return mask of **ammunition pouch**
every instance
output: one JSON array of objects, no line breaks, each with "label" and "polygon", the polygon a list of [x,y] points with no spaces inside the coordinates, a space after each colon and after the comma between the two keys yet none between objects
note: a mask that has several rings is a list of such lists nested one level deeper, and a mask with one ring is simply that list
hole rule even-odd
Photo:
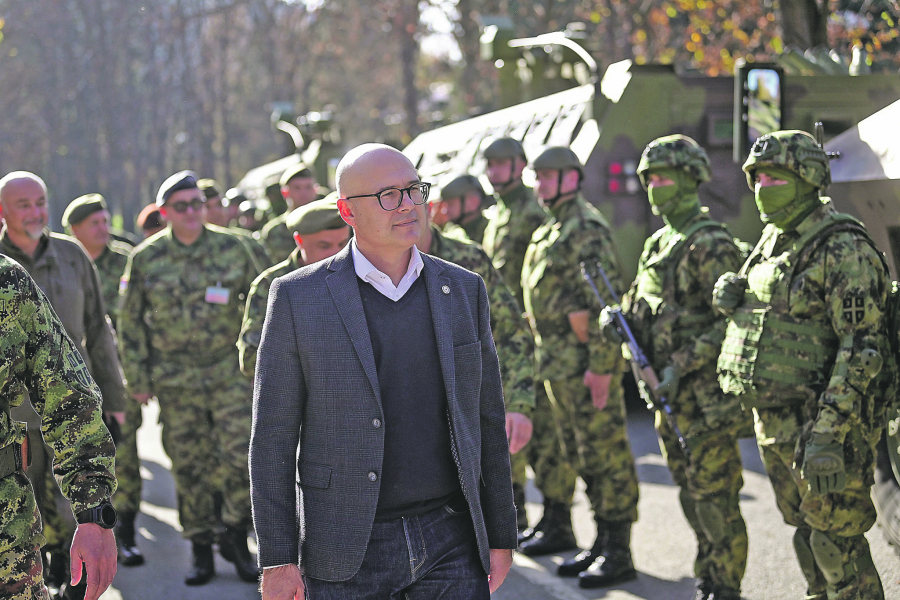
[{"label": "ammunition pouch", "polygon": [[22,443],[14,442],[8,444],[0,449],[0,479],[6,478],[14,473],[19,472],[25,473],[31,462],[31,457],[27,434]]}]

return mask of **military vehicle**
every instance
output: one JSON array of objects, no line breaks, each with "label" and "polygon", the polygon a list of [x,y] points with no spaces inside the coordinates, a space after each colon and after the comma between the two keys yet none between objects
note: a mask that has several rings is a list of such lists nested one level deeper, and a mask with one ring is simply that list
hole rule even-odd
[{"label": "military vehicle", "polygon": [[[643,148],[651,139],[678,132],[696,139],[709,153],[714,179],[700,188],[701,200],[715,218],[727,223],[732,233],[744,241],[755,244],[763,227],[741,166],[755,137],[776,129],[800,129],[813,132],[815,123],[822,121],[827,149],[841,151],[842,159],[832,163],[836,182],[829,191],[838,209],[855,214],[867,224],[880,247],[887,252],[895,280],[900,260],[900,76],[893,74],[850,75],[847,66],[836,59],[824,66],[794,50],[785,54],[778,64],[740,63],[734,77],[709,77],[692,73],[679,73],[670,65],[639,65],[629,60],[611,64],[602,76],[576,77],[580,69],[565,66],[565,61],[582,63],[581,74],[592,70],[592,60],[570,49],[555,57],[546,47],[565,38],[577,41],[577,36],[561,33],[518,41],[489,29],[486,39],[495,49],[483,49],[484,58],[497,58],[497,67],[508,70],[510,63],[546,74],[546,66],[534,57],[541,52],[559,68],[552,84],[558,90],[564,71],[570,72],[569,88],[423,133],[404,149],[426,181],[439,183],[446,174],[466,172],[481,175],[485,168],[480,152],[494,137],[510,136],[520,140],[531,158],[548,145],[569,145],[585,164],[584,195],[609,218],[626,277],[634,275],[644,240],[663,223],[652,214],[635,172]],[[887,538],[900,547],[900,414],[891,415],[879,459],[876,492],[882,525]],[[509,72],[501,73],[501,82],[515,81]],[[865,119],[884,108],[880,116]]]}]

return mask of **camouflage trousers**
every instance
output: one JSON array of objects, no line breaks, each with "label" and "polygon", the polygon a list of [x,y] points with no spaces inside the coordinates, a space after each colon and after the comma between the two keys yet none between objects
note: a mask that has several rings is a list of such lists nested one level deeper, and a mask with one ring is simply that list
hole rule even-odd
[{"label": "camouflage trousers", "polygon": [[119,513],[128,513],[135,514],[139,512],[142,492],[142,483],[137,446],[137,432],[142,424],[141,404],[133,399],[126,399],[125,414],[125,421],[121,428],[121,438],[116,445],[115,473],[118,486],[112,502]]},{"label": "camouflage trousers", "polygon": [[[766,444],[759,438],[761,456],[774,489],[777,505],[786,523],[797,528],[794,538],[794,544],[800,566],[808,583],[808,594],[813,597],[831,600],[877,600],[885,598],[881,581],[873,563],[868,543],[864,535],[875,523],[876,512],[870,495],[875,452],[873,443],[855,427],[848,435],[844,445],[845,450],[847,485],[843,492],[821,495],[810,493],[806,480],[801,478],[799,465],[794,466],[796,443]],[[766,411],[755,411],[758,422],[766,419]],[[825,554],[830,557],[823,565],[821,557]]]},{"label": "camouflage trousers", "polygon": [[48,593],[44,585],[42,575],[42,561],[40,557],[40,546],[45,542],[41,532],[41,520],[31,486],[27,477],[19,472],[0,480],[0,504],[3,508],[0,512],[0,598],[17,600],[48,599]]},{"label": "camouflage trousers", "polygon": [[[736,437],[736,427],[688,439],[691,459],[689,461],[678,442],[677,437],[660,411],[656,411],[655,423],[663,455],[666,459],[673,479],[680,489],[679,497],[685,516],[698,539],[698,551],[694,566],[694,577],[739,591],[746,566],[748,553],[748,537],[745,522],[739,509],[739,492],[743,484],[741,459]],[[690,431],[690,426],[680,425],[684,431]]]},{"label": "camouflage trousers", "polygon": [[638,483],[633,456],[628,441],[623,391],[620,383],[614,380],[610,386],[608,403],[604,410],[597,410],[592,403],[589,389],[582,383],[582,376],[563,380],[543,381],[552,418],[541,427],[552,424],[557,435],[551,436],[544,430],[540,437],[541,447],[535,447],[537,455],[533,464],[537,482],[546,499],[571,504],[574,488],[574,474],[579,476],[586,482],[586,493],[596,518],[608,521],[637,521]]},{"label": "camouflage trousers", "polygon": [[205,545],[214,542],[218,525],[215,496],[220,493],[222,501],[222,521],[229,526],[247,528],[251,522],[248,457],[251,422],[252,390],[248,379],[237,377],[229,381],[205,381],[205,389],[161,388],[157,392],[160,408],[163,447],[172,461],[172,473],[175,481],[179,517],[185,539]]}]

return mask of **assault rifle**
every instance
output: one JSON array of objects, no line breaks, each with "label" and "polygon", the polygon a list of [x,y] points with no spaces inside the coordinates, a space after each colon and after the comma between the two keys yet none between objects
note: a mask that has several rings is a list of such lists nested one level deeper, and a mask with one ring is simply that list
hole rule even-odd
[{"label": "assault rifle", "polygon": [[[642,382],[664,414],[667,422],[677,437],[678,443],[688,460],[690,460],[691,453],[686,441],[679,427],[672,407],[665,396],[661,395],[656,391],[659,381],[657,376],[645,354],[639,345],[619,306],[619,300],[601,264],[597,261],[596,268],[616,306],[609,309],[614,321],[615,328],[628,347],[631,356],[630,363],[633,374],[637,382]],[[607,307],[592,277],[586,268],[585,263],[581,261],[580,265],[582,274],[600,304],[601,308]]]}]

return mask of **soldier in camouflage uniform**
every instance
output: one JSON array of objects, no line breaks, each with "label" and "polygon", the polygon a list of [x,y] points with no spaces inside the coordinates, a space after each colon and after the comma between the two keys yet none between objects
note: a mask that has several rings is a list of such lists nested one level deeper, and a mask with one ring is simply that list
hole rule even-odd
[{"label": "soldier in camouflage uniform", "polygon": [[[534,466],[545,497],[545,510],[559,504],[566,508],[552,518],[571,529],[569,509],[575,487],[566,481],[567,488],[553,488],[551,484],[555,463],[568,463],[584,479],[598,528],[598,541],[592,545],[592,565],[578,576],[580,587],[600,587],[636,578],[630,551],[630,529],[637,516],[638,482],[626,430],[624,396],[621,382],[624,360],[619,346],[604,339],[599,332],[599,305],[581,278],[579,263],[594,264],[600,260],[613,285],[621,289],[621,277],[607,220],[579,195],[583,167],[574,152],[562,146],[546,149],[533,163],[538,179],[538,195],[552,217],[534,233],[525,258],[521,280],[527,314],[534,329],[539,372],[548,395],[559,433],[557,461],[550,454]],[[519,546],[523,553],[548,552],[539,533]]]},{"label": "soldier in camouflage uniform", "polygon": [[286,260],[262,272],[252,283],[245,306],[240,336],[237,343],[241,370],[245,375],[254,376],[256,356],[262,333],[266,313],[269,288],[274,280],[301,267],[332,256],[341,250],[350,239],[350,229],[340,216],[337,206],[338,194],[334,192],[325,198],[296,209],[287,216],[286,225],[293,233],[297,247]]},{"label": "soldier in camouflage uniform", "polygon": [[203,223],[203,196],[191,171],[173,174],[161,187],[156,201],[171,227],[147,239],[131,254],[120,285],[119,344],[131,394],[143,404],[155,395],[159,402],[163,445],[173,464],[180,521],[184,537],[192,542],[194,564],[185,581],[190,585],[204,585],[214,574],[212,547],[216,531],[215,492],[222,493],[225,532],[220,539],[221,555],[234,563],[242,580],[257,581],[257,570],[250,557],[246,536],[251,520],[247,458],[251,415],[251,385],[240,372],[233,345],[238,337],[244,301],[259,268],[246,246],[237,236],[212,230]]},{"label": "soldier in camouflage uniform", "polygon": [[[118,314],[118,285],[124,272],[131,247],[110,238],[108,229],[110,218],[106,201],[101,194],[88,194],[71,201],[63,215],[62,222],[82,244],[97,268],[104,303],[108,314],[114,325]],[[116,474],[118,489],[114,499],[119,518],[116,530],[122,564],[126,566],[136,566],[144,563],[144,557],[136,545],[134,521],[140,508],[142,484],[137,446],[137,431],[142,423],[141,404],[127,398],[125,404],[125,420],[116,439]]]},{"label": "soldier in camouflage uniform", "polygon": [[40,417],[45,442],[50,445],[55,458],[53,471],[79,522],[73,541],[73,556],[82,557],[88,574],[87,600],[95,600],[109,586],[115,573],[115,541],[111,532],[99,526],[91,513],[94,508],[106,506],[117,484],[113,474],[114,450],[111,438],[102,421],[100,391],[91,378],[83,360],[45,296],[21,266],[0,255],[0,386],[3,390],[0,403],[0,496],[0,596],[6,600],[49,599],[43,582],[40,548],[45,542],[41,532],[41,519],[23,464],[23,457],[27,456],[25,424],[12,420],[9,411],[28,399]]},{"label": "soldier in camouflage uniform", "polygon": [[889,290],[885,263],[860,222],[836,212],[821,192],[830,182],[829,158],[810,135],[801,131],[779,131],[757,139],[743,168],[766,226],[757,245],[738,273],[723,274],[716,286],[714,304],[731,317],[718,364],[722,389],[754,409],[758,445],[784,519],[797,529],[793,539],[801,569],[808,583],[807,599],[823,600],[880,599],[885,596],[864,535],[877,520],[870,494],[876,443],[881,436],[885,405],[881,380],[895,368],[884,331],[883,317]]},{"label": "soldier in camouflage uniform", "polygon": [[440,198],[443,205],[452,207],[448,212],[451,221],[444,225],[443,230],[445,236],[464,241],[470,241],[481,244],[488,221],[482,209],[486,194],[477,177],[466,174],[453,177],[441,186]]},{"label": "soldier in camouflage uniform", "polygon": [[[737,271],[743,259],[731,235],[700,206],[697,186],[710,179],[710,162],[704,150],[688,137],[676,134],[655,140],[646,147],[636,172],[648,194],[653,213],[662,217],[666,225],[646,241],[634,283],[623,299],[623,307],[635,336],[661,380],[657,392],[668,398],[680,430],[685,434],[692,457],[688,458],[658,405],[655,420],[661,449],[680,492],[682,509],[697,538],[699,550],[693,567],[698,586],[693,600],[739,600],[741,581],[746,567],[748,543],[746,526],[739,509],[739,492],[743,484],[741,459],[737,442],[739,428],[748,424],[737,397],[724,395],[719,387],[715,367],[725,333],[726,319],[712,307],[712,291],[718,278],[725,272]],[[652,395],[645,395],[652,406]]]},{"label": "soldier in camouflage uniform", "polygon": [[304,163],[298,163],[285,171],[282,175],[279,182],[281,194],[287,204],[287,210],[267,223],[260,232],[261,240],[272,260],[276,263],[283,261],[292,253],[296,246],[292,234],[288,229],[285,222],[288,215],[295,209],[305,205],[317,199],[317,191],[315,179],[311,170]]},{"label": "soldier in camouflage uniform", "polygon": [[230,218],[228,211],[228,207],[224,206],[217,184],[214,180],[206,178],[198,180],[198,186],[206,198],[205,208],[206,222],[210,229],[224,232],[239,236],[246,244],[251,251],[255,259],[261,268],[267,268],[273,263],[264,245],[247,230],[242,228],[229,226]]}]

